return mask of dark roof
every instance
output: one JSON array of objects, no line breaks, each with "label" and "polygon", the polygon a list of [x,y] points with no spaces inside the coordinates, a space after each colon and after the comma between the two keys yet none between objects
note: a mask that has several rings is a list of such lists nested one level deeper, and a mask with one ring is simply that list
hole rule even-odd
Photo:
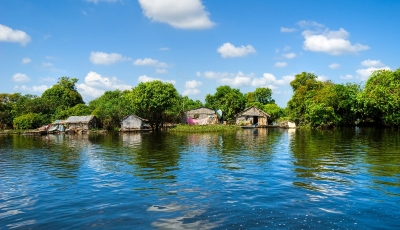
[{"label": "dark roof", "polygon": [[92,115],[88,115],[90,116],[71,116],[64,122],[67,123],[88,123],[96,116]]},{"label": "dark roof", "polygon": [[249,107],[247,108],[235,115],[235,117],[239,116],[252,108],[254,108],[264,114],[265,116],[270,117],[270,115],[266,113],[262,110],[254,106]]}]

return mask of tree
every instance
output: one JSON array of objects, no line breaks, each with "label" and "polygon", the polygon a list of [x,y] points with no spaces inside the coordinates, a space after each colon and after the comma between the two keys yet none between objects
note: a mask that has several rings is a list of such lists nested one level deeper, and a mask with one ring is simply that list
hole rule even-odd
[{"label": "tree", "polygon": [[141,82],[137,87],[133,88],[131,93],[129,94],[129,98],[138,115],[149,120],[149,124],[151,125],[152,129],[158,130],[161,124],[163,124],[164,120],[163,116],[166,111],[171,109],[176,106],[179,101],[179,95],[177,91],[174,86],[170,83],[164,83],[158,80],[154,81],[146,82],[145,83]]},{"label": "tree", "polygon": [[365,117],[372,119],[376,124],[391,125],[400,125],[400,69],[394,71],[386,70],[382,70],[374,71],[366,83],[362,93],[358,96],[358,100],[361,105],[361,111]]},{"label": "tree", "polygon": [[245,96],[241,93],[239,89],[234,89],[226,85],[225,86],[221,86],[216,89],[216,93],[213,95],[207,94],[205,101],[206,101],[205,106],[216,110],[221,109],[223,113],[224,118],[227,120],[232,120],[236,114],[243,110],[245,107],[246,100]]},{"label": "tree", "polygon": [[68,108],[72,107],[78,104],[84,104],[84,102],[81,95],[80,94],[77,90],[75,85],[78,80],[79,79],[66,77],[65,76],[60,78],[59,78],[58,82],[50,88],[43,92],[42,97],[44,99],[48,100],[50,104],[49,106],[57,107],[62,105],[67,107]]},{"label": "tree", "polygon": [[43,123],[44,125],[43,116],[40,114],[33,113],[30,113],[22,115],[18,117],[17,117],[13,120],[14,128],[19,129],[34,129],[40,127]]},{"label": "tree", "polygon": [[275,121],[284,116],[284,110],[277,105],[273,103],[269,103],[271,104],[265,104],[262,110],[271,116],[268,119],[268,123],[271,124]]},{"label": "tree", "polygon": [[103,127],[104,128],[108,129],[112,127],[119,127],[122,119],[126,116],[135,113],[136,109],[132,105],[129,98],[130,91],[126,90],[126,91],[115,90],[113,91],[107,91],[101,96],[95,99],[89,103],[89,111],[99,119]]}]

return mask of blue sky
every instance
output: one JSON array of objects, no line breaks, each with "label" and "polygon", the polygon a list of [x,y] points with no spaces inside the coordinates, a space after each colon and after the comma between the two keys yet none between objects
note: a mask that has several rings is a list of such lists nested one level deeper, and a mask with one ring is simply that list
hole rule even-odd
[{"label": "blue sky", "polygon": [[270,87],[273,91],[273,97],[279,105],[284,107],[293,94],[289,84],[295,74],[306,71],[315,73],[322,80],[330,80],[336,83],[355,82],[365,82],[374,69],[396,69],[400,67],[400,22],[397,17],[400,10],[400,1],[345,0],[307,1],[291,1],[221,0],[217,1],[185,0],[66,0],[62,1],[28,0],[1,0],[0,8],[0,93],[40,94],[55,83],[60,76],[67,76],[79,79],[77,87],[87,103],[107,90],[130,89],[142,81],[157,79],[173,83],[180,93],[202,101],[208,93],[213,94],[218,86],[227,84],[244,92],[254,91],[257,87]]}]

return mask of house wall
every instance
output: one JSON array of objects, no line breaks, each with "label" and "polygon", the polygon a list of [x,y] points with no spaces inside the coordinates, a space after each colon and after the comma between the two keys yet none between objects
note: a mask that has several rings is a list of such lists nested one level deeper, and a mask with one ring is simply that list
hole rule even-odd
[{"label": "house wall", "polygon": [[68,126],[69,129],[74,129],[72,130],[78,129],[85,130],[89,130],[89,124],[87,123],[69,123]]},{"label": "house wall", "polygon": [[[237,117],[236,122],[237,126],[242,120],[245,124],[246,123],[254,124],[254,116],[246,116],[242,115],[242,116]],[[258,123],[256,124],[261,125],[265,125],[269,124],[267,122],[267,117],[256,116],[258,117]]]},{"label": "house wall", "polygon": [[183,118],[183,123],[186,123],[186,118],[194,118],[195,114],[198,114],[198,118],[195,119],[202,119],[210,117],[208,116],[213,116],[215,113],[215,111],[207,108],[200,108],[198,109],[190,110],[185,112]]},{"label": "house wall", "polygon": [[130,116],[126,118],[122,121],[121,128],[122,130],[127,129],[140,129],[142,125],[142,120],[134,116]]}]

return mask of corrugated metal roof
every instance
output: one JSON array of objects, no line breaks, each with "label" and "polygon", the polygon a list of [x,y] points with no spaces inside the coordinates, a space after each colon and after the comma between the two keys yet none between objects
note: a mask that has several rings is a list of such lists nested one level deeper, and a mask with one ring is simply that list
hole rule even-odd
[{"label": "corrugated metal roof", "polygon": [[147,123],[148,119],[145,119],[140,117],[136,115],[131,114],[133,115],[128,115],[123,118],[122,117],[122,121],[123,121],[129,117],[132,116],[137,118],[143,121],[146,121]]},{"label": "corrugated metal roof", "polygon": [[91,116],[72,116],[68,118],[65,122],[66,123],[87,123],[91,121],[94,117],[94,115],[89,115]]}]

